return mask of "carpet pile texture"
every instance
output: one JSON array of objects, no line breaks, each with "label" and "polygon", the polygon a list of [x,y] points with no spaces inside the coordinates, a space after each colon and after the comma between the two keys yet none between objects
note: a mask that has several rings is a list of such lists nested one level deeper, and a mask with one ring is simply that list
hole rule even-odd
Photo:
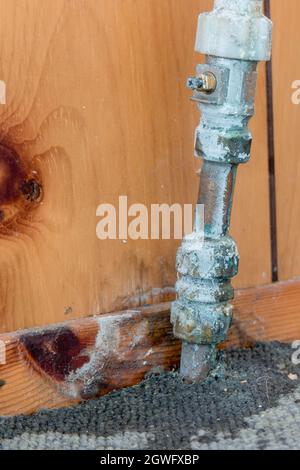
[{"label": "carpet pile texture", "polygon": [[220,353],[220,364],[209,379],[203,384],[185,385],[176,372],[159,375],[150,375],[138,386],[116,392],[98,399],[68,409],[52,410],[44,410],[35,415],[8,418],[0,417],[0,449],[37,449],[106,449],[181,450],[226,449],[300,449],[300,365],[293,364],[292,357],[294,352],[291,346],[277,343],[264,344],[260,343],[249,349],[235,349]]}]

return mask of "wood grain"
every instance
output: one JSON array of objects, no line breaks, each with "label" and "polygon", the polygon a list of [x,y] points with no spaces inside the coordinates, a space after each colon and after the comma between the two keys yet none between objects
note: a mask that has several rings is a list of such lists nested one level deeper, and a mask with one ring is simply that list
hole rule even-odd
[{"label": "wood grain", "polygon": [[[195,105],[189,102],[190,93],[185,89],[186,76],[192,73],[199,58],[193,51],[198,12],[211,9],[213,2],[205,0],[0,0],[1,79],[7,84],[7,105],[0,105],[0,134],[3,147],[0,151],[0,183],[17,188],[14,198],[0,193],[0,333],[64,321],[168,300],[175,280],[175,255],[178,241],[99,241],[96,237],[96,207],[103,202],[117,204],[119,195],[128,195],[128,203],[143,203],[149,208],[151,203],[194,203],[198,191],[197,164],[193,157],[193,133],[199,118]],[[253,121],[254,143],[252,162],[240,170],[235,200],[232,231],[238,242],[241,255],[241,270],[235,286],[245,286],[270,282],[269,215],[266,134],[265,79],[262,67],[260,73],[256,117]],[[33,198],[33,187],[22,186],[33,181],[40,189],[39,198]],[[7,163],[9,151],[14,152],[17,167]]]},{"label": "wood grain", "polygon": [[292,88],[293,81],[300,79],[299,32],[299,25],[300,3],[296,0],[289,0],[288,3],[277,0],[271,0],[271,7],[272,19],[275,25],[274,33],[273,64],[275,135],[276,179],[276,189],[278,229],[279,280],[284,280],[299,276],[300,270],[300,246],[299,242],[300,230],[300,190],[299,186],[300,174],[299,147],[298,137],[300,124],[300,105],[293,104],[292,95],[296,90]]},{"label": "wood grain", "polygon": [[[0,365],[0,410],[0,415],[31,413],[45,407],[50,408],[71,405],[87,399],[138,383],[150,372],[168,371],[178,367],[181,347],[179,341],[174,338],[169,320],[170,302],[134,310],[71,321],[45,328],[0,335],[0,340],[6,344],[6,365]],[[276,284],[238,291],[235,303],[235,316],[228,340],[222,347],[243,346],[251,347],[256,341],[277,340],[284,342],[292,342],[300,339],[300,280],[296,281]]]},{"label": "wood grain", "polygon": [[5,384],[0,389],[0,415],[30,413],[44,407],[51,408],[73,404],[124,387],[136,384],[142,380],[147,372],[160,372],[164,370],[171,370],[178,365],[180,353],[180,343],[172,334],[169,318],[169,303],[134,311],[126,311],[110,315],[106,315],[68,322],[43,329],[29,330],[15,334],[0,335],[0,340],[6,344],[6,365],[0,365],[0,378]]}]

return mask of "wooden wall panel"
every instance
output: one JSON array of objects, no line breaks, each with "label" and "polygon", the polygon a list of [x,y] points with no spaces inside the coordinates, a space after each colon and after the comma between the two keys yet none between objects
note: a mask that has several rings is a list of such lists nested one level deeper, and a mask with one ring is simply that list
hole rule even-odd
[{"label": "wooden wall panel", "polygon": [[271,256],[270,233],[269,194],[267,122],[266,83],[265,64],[259,64],[259,73],[256,102],[256,114],[249,124],[253,135],[253,144],[250,162],[245,165],[240,165],[238,172],[237,187],[234,199],[231,233],[237,242],[240,254],[240,264],[239,273],[234,282],[234,287],[248,287],[271,283]]},{"label": "wooden wall panel", "polygon": [[274,32],[273,61],[275,135],[277,218],[279,266],[279,279],[284,280],[299,276],[300,272],[300,183],[299,133],[300,125],[300,105],[293,104],[292,95],[296,90],[292,89],[293,82],[300,79],[299,26],[300,4],[299,0],[289,0],[285,2],[278,0],[271,0],[271,12],[275,27]]},{"label": "wooden wall panel", "polygon": [[[193,51],[198,12],[211,9],[212,2],[208,0],[0,0],[0,79],[6,81],[8,104],[0,106],[0,128],[2,143],[0,150],[0,175],[2,187],[14,188],[14,193],[0,192],[1,214],[0,229],[0,332],[41,325],[168,300],[168,289],[175,281],[174,259],[178,241],[99,241],[95,234],[97,219],[95,215],[97,205],[103,202],[116,204],[120,195],[128,195],[128,203],[186,203],[195,201],[198,183],[195,171],[198,165],[193,158],[193,132],[199,118],[194,105],[188,101],[190,94],[185,88],[186,76],[193,71],[199,57]],[[255,139],[252,162],[240,170],[233,217],[233,233],[238,241],[242,258],[240,275],[235,285],[247,286],[270,281],[270,265],[265,86],[264,68],[260,68],[257,115],[252,125]],[[20,191],[24,182],[36,180],[42,189],[42,196],[29,202]]]}]

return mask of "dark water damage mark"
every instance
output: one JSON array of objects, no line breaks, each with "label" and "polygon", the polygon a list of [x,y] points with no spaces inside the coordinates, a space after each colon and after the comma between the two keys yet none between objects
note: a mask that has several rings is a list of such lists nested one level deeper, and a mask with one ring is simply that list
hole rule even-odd
[{"label": "dark water damage mark", "polygon": [[42,197],[42,188],[41,179],[36,169],[30,163],[20,156],[14,148],[2,142],[0,145],[0,232],[5,232],[5,229],[13,229],[14,223],[21,219],[26,219],[31,210],[36,207],[36,203],[41,201]]},{"label": "dark water damage mark", "polygon": [[33,333],[20,336],[20,343],[24,348],[28,356],[33,367],[44,373],[52,379],[59,382],[63,382],[70,374],[80,368],[90,360],[89,355],[85,353],[87,345],[84,341],[81,341],[71,329],[67,327],[62,327],[58,329],[46,330],[41,333]]},{"label": "dark water damage mark", "polygon": [[78,400],[92,398],[120,388],[125,385],[132,385],[142,380],[147,373],[162,362],[165,370],[172,370],[178,364],[180,352],[180,343],[174,337],[174,341],[178,346],[178,352],[173,346],[172,355],[168,354],[167,349],[171,340],[167,332],[168,326],[172,335],[169,323],[169,316],[158,314],[150,320],[145,318],[142,323],[136,319],[136,312],[129,313],[109,318],[100,316],[85,327],[63,325],[25,332],[18,337],[18,346],[21,357],[32,370],[36,372],[56,388],[62,396]]}]

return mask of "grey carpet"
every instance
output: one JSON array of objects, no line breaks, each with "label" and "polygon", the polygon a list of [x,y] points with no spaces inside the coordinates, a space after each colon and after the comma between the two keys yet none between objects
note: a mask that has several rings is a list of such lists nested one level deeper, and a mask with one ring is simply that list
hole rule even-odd
[{"label": "grey carpet", "polygon": [[58,410],[44,410],[35,415],[12,418],[0,418],[0,449],[143,449],[160,450],[245,449],[300,449],[300,367],[292,364],[292,347],[273,342],[272,344],[259,344],[251,349],[226,351],[220,355],[220,365],[209,380],[203,384],[188,385],[183,383],[176,373],[157,375],[151,375],[141,384],[71,408]]}]

